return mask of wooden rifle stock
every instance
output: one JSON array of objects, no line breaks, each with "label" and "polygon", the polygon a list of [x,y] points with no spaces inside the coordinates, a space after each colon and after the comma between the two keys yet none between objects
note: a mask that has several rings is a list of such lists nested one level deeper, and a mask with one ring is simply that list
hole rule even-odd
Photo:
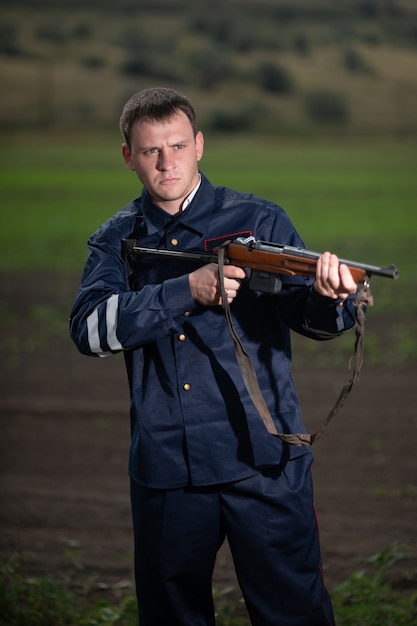
[{"label": "wooden rifle stock", "polygon": [[[226,245],[226,255],[229,263],[241,267],[246,267],[265,272],[285,275],[298,275],[315,278],[317,261],[322,254],[306,249],[259,241],[251,239],[245,240],[237,240]],[[364,264],[340,258],[338,263],[347,265],[354,280],[358,283],[374,275],[388,278],[397,279],[399,275],[397,268],[393,265],[385,267]]]}]

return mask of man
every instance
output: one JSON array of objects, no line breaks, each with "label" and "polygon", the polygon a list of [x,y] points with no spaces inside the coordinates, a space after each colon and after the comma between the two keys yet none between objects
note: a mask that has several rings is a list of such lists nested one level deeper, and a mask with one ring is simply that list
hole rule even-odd
[{"label": "man", "polygon": [[[124,350],[131,395],[132,438],[129,465],[135,547],[135,568],[140,626],[195,626],[215,624],[211,582],[217,551],[227,536],[245,602],[254,626],[322,626],[334,623],[330,599],[324,585],[310,471],[312,456],[308,446],[293,446],[268,433],[247,392],[235,355],[221,300],[217,263],[191,268],[181,261],[149,256],[127,263],[121,243],[123,239],[137,239],[141,246],[171,250],[210,251],[229,239],[241,236],[295,246],[305,246],[284,211],[272,202],[211,184],[198,169],[205,141],[197,129],[194,108],[186,97],[171,89],[155,88],[136,93],[126,104],[119,123],[125,140],[121,152],[128,168],[135,172],[143,185],[142,195],[105,223],[89,240],[89,255],[71,315],[71,336],[83,354],[103,356]],[[283,276],[281,291],[275,295],[249,289],[245,270],[228,264],[224,268],[224,285],[236,329],[254,365],[261,390],[279,433],[305,433],[290,368],[290,328],[317,340],[339,335],[356,324],[352,299],[357,287],[347,268],[328,252],[318,260],[316,280]]]}]

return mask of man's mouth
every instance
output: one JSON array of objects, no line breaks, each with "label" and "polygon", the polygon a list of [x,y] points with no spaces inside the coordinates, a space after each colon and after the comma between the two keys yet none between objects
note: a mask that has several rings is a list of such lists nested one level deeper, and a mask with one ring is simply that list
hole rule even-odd
[{"label": "man's mouth", "polygon": [[160,182],[161,185],[168,185],[177,183],[179,180],[179,178],[175,177],[169,177],[167,178],[161,179]]}]

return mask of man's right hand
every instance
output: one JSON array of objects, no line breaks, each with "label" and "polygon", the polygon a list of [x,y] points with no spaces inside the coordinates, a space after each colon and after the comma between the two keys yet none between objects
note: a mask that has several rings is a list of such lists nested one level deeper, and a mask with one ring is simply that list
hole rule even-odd
[{"label": "man's right hand", "polygon": [[[189,283],[192,296],[195,301],[204,306],[213,306],[222,304],[219,280],[219,269],[217,263],[209,263],[189,274]],[[224,285],[229,304],[235,299],[242,281],[246,276],[245,271],[241,268],[232,265],[224,266]]]}]

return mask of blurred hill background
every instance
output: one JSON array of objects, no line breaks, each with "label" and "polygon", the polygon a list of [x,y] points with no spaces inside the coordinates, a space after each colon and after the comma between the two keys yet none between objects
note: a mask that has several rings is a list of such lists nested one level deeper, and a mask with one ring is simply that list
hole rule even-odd
[{"label": "blurred hill background", "polygon": [[132,93],[148,86],[163,85],[180,89],[192,98],[200,115],[200,128],[222,132],[243,131],[277,135],[282,134],[336,133],[368,136],[384,134],[409,137],[417,134],[417,2],[410,0],[314,0],[184,0],[3,0],[0,12],[0,131],[60,129],[65,130],[114,130],[123,103]]}]

